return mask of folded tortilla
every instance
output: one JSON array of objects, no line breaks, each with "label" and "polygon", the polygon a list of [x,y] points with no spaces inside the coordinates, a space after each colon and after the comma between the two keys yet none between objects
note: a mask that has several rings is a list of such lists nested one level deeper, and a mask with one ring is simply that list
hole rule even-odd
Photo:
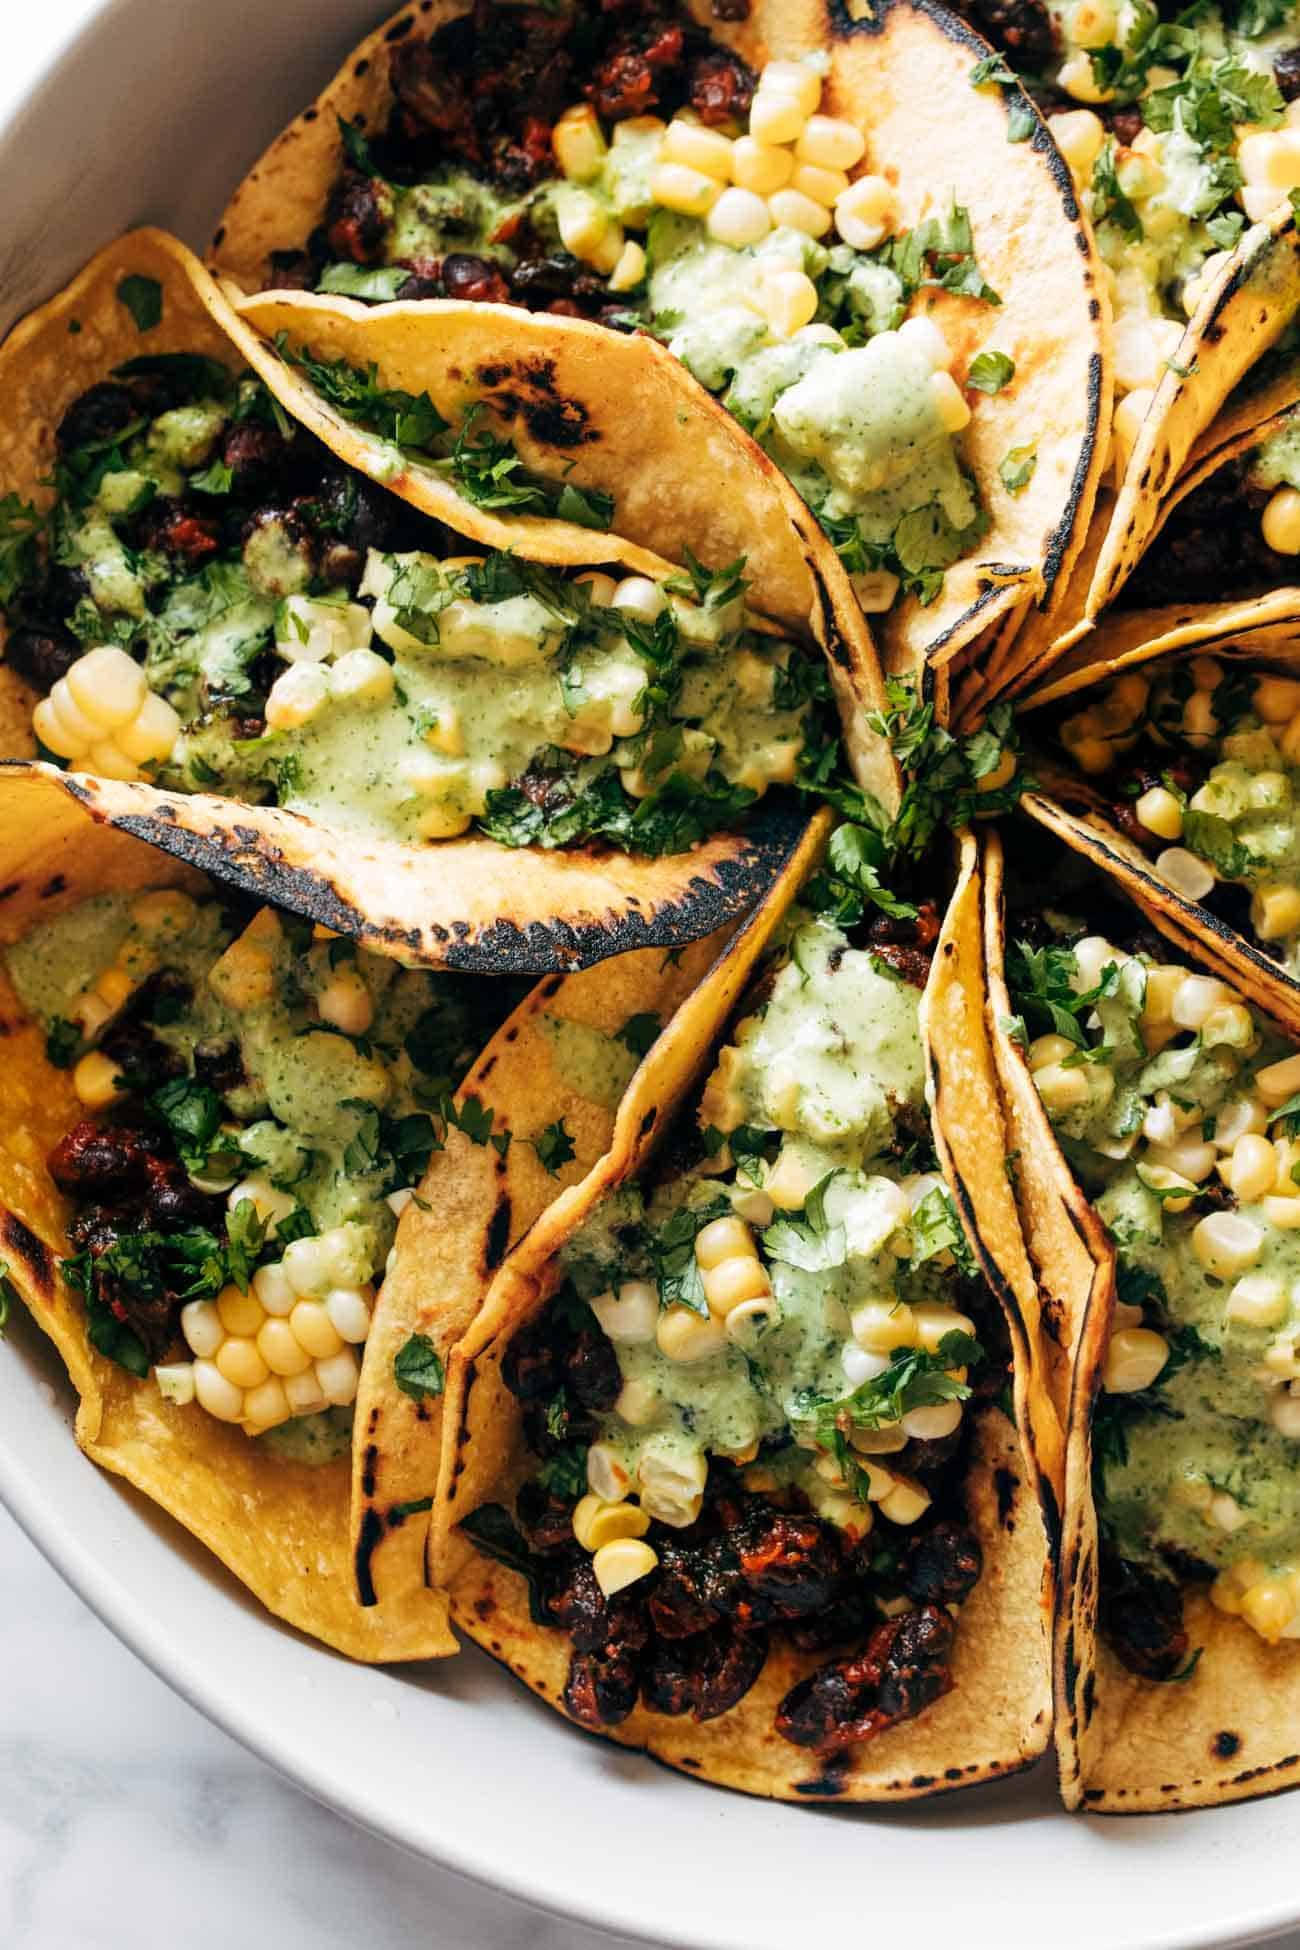
[{"label": "folded tortilla", "polygon": [[[1220,1805],[1300,1785],[1300,1645],[1268,1645],[1242,1620],[1225,1615],[1198,1593],[1188,1595],[1184,1622],[1199,1659],[1176,1683],[1149,1681],[1125,1668],[1098,1633],[1099,1534],[1092,1480],[1091,1424],[1115,1306],[1115,1249],[1097,1213],[1073,1178],[1031,1078],[1023,1048],[1009,1033],[1010,1009],[1004,974],[1003,863],[1000,842],[990,833],[983,845],[986,882],[985,943],[990,985],[990,1026],[1008,1117],[1018,1142],[1016,1188],[1043,1295],[1039,1318],[1024,1317],[1024,1332],[1037,1346],[1046,1404],[1063,1433],[1062,1522],[1054,1632],[1055,1738],[1065,1805],[1104,1814],[1141,1813]],[[1170,935],[1195,964],[1236,981],[1251,1002],[1267,1007],[1259,989],[1203,954],[1195,940]]]},{"label": "folded tortilla", "polygon": [[[51,1177],[45,1160],[54,1144],[86,1114],[67,1072],[49,1062],[43,1029],[25,1015],[6,973],[0,969],[0,1006],[6,1060],[0,1068],[0,1252],[6,1276],[43,1332],[52,1340],[79,1395],[75,1436],[87,1456],[143,1493],[203,1543],[268,1610],[298,1629],[355,1659],[386,1662],[443,1656],[456,1650],[444,1598],[419,1586],[373,1610],[362,1609],[354,1596],[349,1518],[351,1467],[347,1454],[315,1466],[283,1459],[194,1405],[180,1406],[90,1347],[84,1306],[61,1279],[58,1262],[72,1252],[65,1229],[70,1205]],[[35,799],[22,781],[0,777],[0,945],[8,946],[39,922],[95,894],[169,885],[201,890],[203,881],[175,860],[121,831],[84,820],[73,801],[54,789]]]},{"label": "folded tortilla", "polygon": [[[421,846],[368,840],[286,810],[45,767],[24,788],[34,801],[56,786],[76,798],[94,819],[114,823],[251,892],[410,960],[497,972],[565,969],[637,946],[675,946],[715,930],[756,900],[803,823],[802,811],[775,793],[736,832],[715,834],[687,852],[646,859],[594,844],[558,851],[513,849],[478,835]],[[217,286],[182,244],[158,231],[139,231],[106,248],[67,290],[17,327],[0,350],[0,485],[42,510],[50,505],[56,429],[69,404],[131,357],[190,352],[215,358],[235,373],[255,364],[291,416],[303,406],[301,384],[223,299]],[[804,577],[809,613],[825,610],[833,680],[841,692],[852,750],[888,805],[896,800],[896,771],[886,743],[869,730],[859,704],[859,682],[877,683],[868,640],[840,631],[814,588],[802,545],[783,527]],[[440,479],[431,512],[488,546],[502,541],[562,562],[618,560],[622,542],[594,530],[525,517],[512,523],[476,509]],[[0,755],[32,754],[31,688],[0,662]],[[313,414],[308,423],[345,463],[357,460],[355,431]],[[641,470],[670,509],[674,482],[653,457]],[[671,565],[630,545],[621,558],[630,566],[671,574]]]},{"label": "folded tortilla", "polygon": [[[918,1798],[1014,1772],[1043,1752],[1049,1728],[1046,1616],[1051,1597],[1050,1563],[1037,1477],[1005,1415],[991,1408],[977,1414],[964,1490],[965,1513],[984,1550],[984,1572],[963,1607],[953,1662],[954,1689],[915,1718],[828,1762],[776,1735],[772,1718],[782,1694],[826,1657],[774,1646],[756,1683],[738,1704],[713,1721],[667,1718],[641,1706],[607,1735],[699,1778],[774,1798],[878,1802]],[[639,1173],[711,1059],[712,1051],[817,851],[813,843],[740,933],[649,1054],[620,1106],[610,1147],[597,1166],[562,1192],[485,1285],[478,1314],[448,1354],[442,1461],[430,1535],[429,1576],[450,1594],[453,1621],[547,1702],[559,1709],[571,1648],[565,1636],[533,1621],[523,1578],[480,1554],[457,1526],[484,1502],[508,1501],[525,1472],[519,1403],[501,1378],[502,1356],[516,1331],[543,1308],[557,1284],[556,1255],[603,1198]],[[1025,1260],[1004,1176],[976,1172],[983,1145],[1004,1146],[982,1003],[982,970],[966,960],[979,920],[980,888],[972,843],[966,844],[956,900],[941,938],[924,1007],[934,1120],[941,1154],[970,1177],[952,1177],[960,1209],[987,1256],[990,1241]],[[500,1071],[482,1087],[509,1097]]]},{"label": "folded tortilla", "polygon": [[[1069,175],[1036,112],[1018,87],[972,86],[972,71],[990,49],[963,21],[917,0],[889,0],[885,7],[828,11],[818,0],[758,0],[740,21],[722,20],[706,0],[691,0],[689,11],[708,33],[757,68],[770,58],[825,57],[824,111],[856,121],[868,132],[871,167],[896,182],[904,228],[959,200],[970,212],[977,256],[1002,301],[995,311],[945,291],[928,291],[925,308],[950,338],[958,368],[987,340],[1015,359],[1015,381],[996,396],[976,395],[963,448],[992,521],[976,550],[948,570],[943,591],[929,607],[912,598],[872,623],[888,673],[919,679],[927,663],[943,665],[967,651],[1000,619],[1054,611],[1085,535],[1105,460],[1111,401],[1109,321],[1105,290]],[[389,50],[466,13],[468,0],[439,0],[418,15],[400,11],[357,48],[316,102],[279,137],[236,190],[213,240],[213,264],[250,293],[275,284],[274,250],[302,245],[322,217],[340,165],[340,119],[370,134],[385,128],[392,105]],[[584,342],[603,347],[586,403],[625,418],[633,442],[647,425],[640,407],[653,398],[656,346],[620,350],[609,332],[548,314],[535,322],[537,341],[572,366]],[[732,464],[803,535],[841,606],[842,628],[856,634],[862,620],[827,539],[787,485],[753,442],[740,434],[749,464]],[[617,524],[625,534],[665,554],[662,512],[633,499],[635,465],[609,476],[621,489]],[[243,308],[262,330],[276,332],[325,302],[280,295]],[[398,308],[415,334],[421,310],[446,330],[459,311],[480,309],[486,346],[502,308],[422,303]],[[1029,483],[1013,496],[997,472],[1009,451],[1033,444],[1038,459]],[[704,390],[688,380],[697,444],[707,408]],[[756,584],[773,615],[785,614],[753,556]],[[1013,115],[1030,123],[1029,139],[1008,140]],[[726,511],[709,506],[704,532],[712,532]],[[402,327],[375,327],[381,347]],[[779,544],[766,532],[763,553]]]}]

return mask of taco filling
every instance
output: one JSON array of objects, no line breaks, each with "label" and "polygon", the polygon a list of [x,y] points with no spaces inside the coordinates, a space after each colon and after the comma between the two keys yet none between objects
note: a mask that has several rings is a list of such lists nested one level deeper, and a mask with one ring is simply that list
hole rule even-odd
[{"label": "taco filling", "polygon": [[1296,583],[1296,556],[1300,554],[1300,412],[1297,408],[1272,424],[1267,437],[1215,470],[1174,505],[1120,595],[1117,607],[1139,608],[1219,602],[1230,596],[1249,596]]},{"label": "taco filling", "polygon": [[[234,379],[213,359],[166,355],[133,361],[74,401],[57,427],[56,498],[46,517],[25,508],[0,565],[9,628],[5,660],[43,695],[32,716],[42,747],[75,770],[280,806],[318,818],[350,836],[429,842],[474,828],[508,845],[562,846],[600,836],[645,855],[677,851],[734,820],[774,782],[789,783],[833,734],[825,668],[790,642],[752,630],[738,563],[715,577],[693,562],[684,580],[661,586],[643,577],[564,576],[506,554],[464,555],[460,542],[351,469],[285,416],[256,378]],[[410,439],[428,434],[420,400],[384,398]]]},{"label": "taco filling", "polygon": [[[971,410],[949,368],[957,355],[933,320],[902,321],[908,305],[926,286],[960,294],[992,312],[1000,301],[977,265],[969,220],[952,187],[950,206],[907,231],[899,227],[895,185],[862,167],[867,141],[857,124],[820,112],[822,81],[817,59],[770,61],[758,74],[668,8],[561,12],[481,5],[423,40],[405,39],[391,53],[393,104],[388,127],[368,139],[357,125],[341,122],[344,168],[306,251],[272,254],[270,281],[372,300],[441,297],[523,304],[654,333],[762,444],[816,514],[844,560],[864,609],[883,612],[905,593],[933,602],[948,567],[978,543],[990,523],[959,441]],[[1009,382],[1015,362],[994,351],[974,361],[964,383],[988,393]],[[1029,444],[1002,476],[1009,493],[1021,492],[1035,465]]]},{"label": "taco filling", "polygon": [[37,926],[4,954],[19,1001],[44,1030],[49,1061],[70,1073],[85,1116],[62,1135],[47,1161],[53,1182],[72,1204],[63,1279],[83,1301],[89,1345],[174,1402],[235,1425],[294,1460],[324,1462],[348,1448],[361,1351],[401,1210],[453,1116],[450,1093],[519,993],[517,986],[407,969],[272,909],[243,910],[221,898],[163,889],[135,895],[97,894]]},{"label": "taco filling", "polygon": [[529,1460],[514,1523],[500,1505],[484,1505],[461,1524],[480,1549],[528,1571],[538,1617],[573,1643],[563,1706],[584,1726],[615,1728],[641,1703],[653,1713],[710,1720],[737,1706],[778,1645],[825,1656],[778,1700],[774,1729],[784,1741],[833,1757],[920,1713],[947,1691],[960,1604],[981,1577],[981,1550],[961,1499],[970,1400],[997,1388],[1001,1364],[975,1338],[998,1332],[933,1155],[918,1012],[937,922],[927,907],[915,921],[878,916],[858,947],[831,920],[797,920],[780,965],[720,1055],[699,1099],[697,1123],[658,1175],[623,1187],[599,1206],[562,1252],[562,1282],[543,1312],[513,1336],[501,1372],[522,1405]]},{"label": "taco filling", "polygon": [[1292,975],[1300,975],[1300,682],[1280,673],[1247,671],[1202,655],[1189,661],[1134,668],[1113,679],[1092,703],[1061,720],[1058,739],[1067,756],[1105,794],[1104,816],[1152,859],[1159,875],[1190,901],[1199,902],[1259,945]]},{"label": "taco filling", "polygon": [[961,0],[960,7],[1001,50],[1045,112],[1050,130],[1078,184],[1110,277],[1115,326],[1116,433],[1130,447],[1188,320],[1248,226],[1270,217],[1300,185],[1300,111],[1291,106],[1300,89],[1300,38],[1285,8],[1200,6],[1190,15],[1166,19],[1155,6],[1069,0]]},{"label": "taco filling", "polygon": [[1294,1136],[1300,1057],[1233,988],[1184,964],[1154,958],[1144,943],[1119,945],[1050,910],[1044,927],[1008,955],[1008,976],[1024,1028],[1031,1072],[1064,1152],[1109,1230],[1118,1258],[1118,1298],[1093,1427],[1095,1490],[1102,1540],[1101,1630],[1125,1667],[1149,1680],[1176,1680],[1190,1669],[1183,1596],[1197,1589],[1222,1613],[1241,1618],[1268,1642],[1300,1636],[1300,1483],[1294,1463],[1300,1431],[1295,1290],[1300,1264],[1300,1149]]}]

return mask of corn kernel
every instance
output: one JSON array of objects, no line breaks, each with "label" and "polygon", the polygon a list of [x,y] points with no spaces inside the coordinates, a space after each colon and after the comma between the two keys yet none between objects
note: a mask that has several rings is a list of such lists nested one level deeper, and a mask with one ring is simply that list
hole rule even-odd
[{"label": "corn kernel", "polygon": [[293,1415],[298,1416],[319,1412],[329,1405],[314,1369],[309,1369],[284,1377],[282,1385]]},{"label": "corn kernel", "polygon": [[1105,138],[1105,128],[1099,117],[1089,109],[1075,109],[1048,116],[1047,126],[1061,154],[1077,181],[1090,182],[1092,169]]},{"label": "corn kernel", "polygon": [[600,124],[592,107],[584,103],[570,107],[559,118],[552,131],[552,145],[560,171],[569,180],[583,183],[600,175],[607,147]]},{"label": "corn kernel", "polygon": [[753,136],[740,136],[732,146],[730,161],[732,181],[736,186],[765,197],[786,186],[791,181],[795,162],[789,150],[756,140]]},{"label": "corn kernel", "polygon": [[762,197],[750,190],[731,186],[724,190],[709,213],[706,224],[709,235],[716,241],[734,249],[740,249],[757,243],[771,230],[771,220],[767,204]]},{"label": "corn kernel", "polygon": [[588,1491],[579,1501],[571,1514],[574,1537],[583,1549],[592,1553],[605,1544],[621,1538],[636,1538],[644,1536],[649,1527],[650,1519],[638,1506],[626,1500],[609,1504]]},{"label": "corn kernel", "polygon": [[1135,801],[1134,811],[1139,822],[1158,837],[1169,840],[1176,840],[1181,837],[1183,826],[1182,808],[1175,794],[1163,786],[1150,788]]},{"label": "corn kernel", "polygon": [[1273,1186],[1276,1161],[1271,1143],[1263,1135],[1247,1134],[1240,1138],[1231,1155],[1226,1176],[1231,1190],[1240,1201],[1248,1203],[1264,1196]]},{"label": "corn kernel", "polygon": [[1291,487],[1279,487],[1273,494],[1264,509],[1261,519],[1261,530],[1266,545],[1275,552],[1289,556],[1300,554],[1300,492]]},{"label": "corn kernel", "polygon": [[801,133],[808,117],[795,96],[774,88],[765,88],[761,82],[751,104],[748,121],[748,132],[753,139],[764,144],[792,143]]},{"label": "corn kernel", "polygon": [[317,1006],[321,1020],[352,1036],[363,1036],[373,1021],[373,1001],[364,980],[355,969],[344,967],[336,970],[317,997]]},{"label": "corn kernel", "polygon": [[787,338],[810,322],[815,315],[818,302],[816,288],[811,279],[802,271],[792,269],[775,272],[766,279],[761,290],[761,301],[764,313],[774,332]]},{"label": "corn kernel", "polygon": [[244,1391],[226,1379],[215,1364],[205,1359],[199,1359],[194,1362],[195,1397],[199,1405],[217,1420],[232,1423],[242,1421],[244,1414]]},{"label": "corn kernel", "polygon": [[948,372],[940,370],[931,373],[928,383],[932,405],[945,430],[952,434],[962,431],[970,422],[971,410],[961,390]]},{"label": "corn kernel", "polygon": [[395,682],[392,666],[376,652],[367,648],[359,648],[347,652],[334,663],[330,671],[330,687],[334,698],[353,704],[369,704],[383,702],[393,694]]},{"label": "corn kernel", "polygon": [[209,1301],[188,1302],[181,1310],[180,1318],[181,1331],[192,1353],[201,1358],[209,1359],[215,1356],[225,1337],[225,1330],[215,1306]]},{"label": "corn kernel", "polygon": [[1079,49],[1064,62],[1058,71],[1057,80],[1059,87],[1076,101],[1093,104],[1113,99],[1113,90],[1098,85],[1095,79],[1091,61],[1086,51]]},{"label": "corn kernel", "polygon": [[242,1389],[258,1387],[268,1380],[270,1371],[254,1340],[244,1337],[231,1336],[225,1340],[215,1356],[215,1364],[222,1376],[233,1385]]},{"label": "corn kernel", "polygon": [[327,1405],[346,1407],[355,1400],[360,1378],[359,1364],[355,1353],[351,1347],[343,1347],[334,1355],[316,1361],[314,1371],[316,1381]]},{"label": "corn kernel", "polygon": [[671,1306],[660,1314],[656,1329],[656,1339],[660,1350],[667,1359],[681,1363],[692,1363],[712,1357],[726,1346],[724,1326],[711,1316],[704,1318],[685,1306]]},{"label": "corn kernel", "polygon": [[590,1303],[605,1334],[616,1343],[648,1343],[654,1339],[660,1310],[657,1289],[646,1281],[630,1281],[622,1284],[616,1293],[611,1291],[599,1296]]},{"label": "corn kernel", "polygon": [[608,280],[610,290],[619,292],[631,290],[641,283],[646,273],[646,258],[644,248],[634,240],[628,238],[625,242]]},{"label": "corn kernel", "polygon": [[1300,888],[1284,884],[1261,885],[1253,892],[1251,903],[1251,923],[1258,938],[1262,940],[1276,940],[1300,931]]},{"label": "corn kernel", "polygon": [[1262,1250],[1263,1236],[1258,1226],[1235,1212],[1214,1212],[1199,1220],[1192,1233],[1192,1247],[1201,1266],[1212,1276],[1223,1279],[1234,1279],[1256,1263]]},{"label": "corn kernel", "polygon": [[682,163],[658,163],[651,172],[650,181],[651,194],[656,204],[684,215],[705,218],[721,193],[721,185],[716,178]]},{"label": "corn kernel", "polygon": [[1286,1101],[1300,1089],[1300,1053],[1263,1067],[1257,1071],[1253,1080],[1254,1089],[1267,1107],[1276,1108]]},{"label": "corn kernel", "polygon": [[902,1301],[892,1305],[884,1301],[869,1301],[853,1312],[851,1325],[854,1339],[860,1347],[869,1352],[887,1354],[899,1347],[915,1346],[919,1337],[913,1310]]},{"label": "corn kernel", "polygon": [[930,1506],[931,1498],[919,1483],[900,1477],[879,1503],[879,1508],[884,1516],[892,1523],[903,1526],[916,1523]]},{"label": "corn kernel", "polygon": [[720,131],[679,116],[671,120],[660,145],[659,160],[666,163],[679,163],[723,183],[730,181],[732,140]]},{"label": "corn kernel", "polygon": [[351,1287],[335,1287],[327,1293],[324,1304],[331,1323],[342,1340],[353,1345],[364,1343],[369,1333],[372,1315],[366,1292]]},{"label": "corn kernel", "polygon": [[156,1365],[153,1371],[155,1383],[164,1399],[180,1406],[190,1405],[195,1399],[193,1364],[186,1362]]},{"label": "corn kernel", "polygon": [[343,1345],[342,1340],[330,1319],[325,1306],[318,1300],[303,1299],[296,1304],[289,1318],[289,1326],[300,1346],[315,1360],[325,1360],[337,1354]]},{"label": "corn kernel", "polygon": [[1075,46],[1091,49],[1103,46],[1116,38],[1117,10],[1113,0],[1077,0],[1069,12],[1069,37]]},{"label": "corn kernel", "polygon": [[89,1051],[79,1059],[72,1073],[73,1088],[82,1104],[89,1109],[98,1110],[107,1108],[124,1094],[123,1081],[116,1062],[101,1051]]},{"label": "corn kernel", "polygon": [[638,1538],[626,1537],[602,1545],[592,1557],[592,1569],[602,1593],[608,1598],[648,1575],[657,1567],[659,1560],[653,1548]]},{"label": "corn kernel", "polygon": [[259,1352],[273,1374],[284,1377],[302,1374],[311,1366],[311,1358],[299,1343],[286,1318],[268,1318],[258,1332],[257,1343]]},{"label": "corn kernel", "polygon": [[790,184],[791,188],[832,210],[839,199],[849,188],[849,179],[843,170],[822,167],[805,161],[796,167]]},{"label": "corn kernel", "polygon": [[131,722],[145,702],[147,687],[143,671],[125,651],[113,645],[101,645],[79,657],[67,671],[64,681],[72,701],[82,713],[100,727],[112,730]]},{"label": "corn kernel", "polygon": [[91,747],[84,762],[87,770],[100,777],[131,782],[139,776],[139,769],[112,738],[97,743]]},{"label": "corn kernel", "polygon": [[1294,1616],[1295,1604],[1291,1591],[1281,1580],[1270,1579],[1257,1584],[1247,1591],[1242,1600],[1241,1613],[1260,1636],[1270,1642],[1276,1641]]},{"label": "corn kernel", "polygon": [[260,1433],[290,1418],[291,1411],[282,1381],[273,1374],[266,1381],[245,1393],[244,1416],[251,1432]]},{"label": "corn kernel", "polygon": [[149,692],[134,719],[116,730],[115,742],[125,758],[135,765],[160,763],[169,757],[181,729],[181,718],[166,700],[157,694]]},{"label": "corn kernel", "polygon": [[330,694],[330,674],[324,666],[311,663],[292,664],[277,677],[268,695],[265,708],[265,721],[268,728],[274,730],[286,730],[299,728],[317,714],[328,701]]},{"label": "corn kernel", "polygon": [[1254,188],[1270,188],[1286,192],[1300,186],[1300,132],[1286,128],[1247,135],[1238,144],[1237,159],[1245,185]]},{"label": "corn kernel", "polygon": [[724,1319],[741,1303],[766,1298],[771,1294],[770,1278],[761,1262],[751,1253],[732,1257],[703,1271],[701,1278],[706,1300],[713,1314]]},{"label": "corn kernel", "polygon": [[712,1221],[701,1230],[695,1239],[695,1257],[700,1269],[709,1270],[736,1256],[755,1258],[756,1254],[752,1234],[744,1221],[734,1216],[725,1216]]},{"label": "corn kernel", "polygon": [[1107,1349],[1102,1376],[1102,1389],[1111,1394],[1133,1393],[1149,1387],[1163,1370],[1169,1358],[1169,1345],[1165,1338],[1153,1330],[1138,1327],[1122,1329],[1112,1335]]},{"label": "corn kernel", "polygon": [[819,106],[822,92],[822,79],[810,64],[796,60],[776,59],[768,62],[760,72],[759,86],[794,98],[805,117],[813,114]]},{"label": "corn kernel", "polygon": [[829,210],[823,205],[796,188],[787,187],[772,194],[768,199],[768,208],[772,221],[776,225],[793,229],[813,238],[820,238],[831,226],[832,218]]}]

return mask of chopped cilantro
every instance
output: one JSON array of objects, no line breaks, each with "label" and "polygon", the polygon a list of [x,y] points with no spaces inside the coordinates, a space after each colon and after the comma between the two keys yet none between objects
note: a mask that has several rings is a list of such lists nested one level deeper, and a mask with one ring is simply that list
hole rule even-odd
[{"label": "chopped cilantro", "polygon": [[161,321],[163,314],[163,292],[161,284],[155,279],[141,274],[130,274],[119,282],[116,293],[118,300],[132,316],[138,332],[144,333],[155,328]]},{"label": "chopped cilantro", "polygon": [[445,1387],[445,1370],[432,1339],[417,1332],[410,1337],[394,1358],[393,1370],[395,1382],[400,1391],[417,1402],[441,1396]]},{"label": "chopped cilantro", "polygon": [[545,1127],[536,1138],[529,1140],[546,1172],[554,1176],[577,1155],[574,1140],[561,1119]]},{"label": "chopped cilantro", "polygon": [[1019,495],[1029,483],[1035,471],[1037,463],[1036,442],[1007,450],[999,464],[999,476],[1004,486],[1011,495]]},{"label": "chopped cilantro", "polygon": [[649,1012],[642,1012],[629,1017],[616,1033],[616,1040],[624,1045],[638,1060],[644,1057],[657,1039],[662,1026],[660,1016]]},{"label": "chopped cilantro", "polygon": [[995,395],[1009,384],[1015,373],[1015,361],[1007,355],[997,350],[987,350],[980,353],[971,361],[966,380],[967,386],[988,395]]},{"label": "chopped cilantro", "polygon": [[1182,843],[1188,850],[1205,859],[1213,866],[1221,879],[1240,879],[1248,873],[1254,863],[1254,857],[1249,848],[1237,840],[1228,821],[1211,813],[1189,810],[1184,815]]},{"label": "chopped cilantro", "polygon": [[330,264],[322,273],[316,288],[323,293],[348,296],[363,301],[382,303],[395,301],[401,287],[410,277],[410,272],[402,266],[385,266],[371,267],[344,262]]},{"label": "chopped cilantro", "polygon": [[870,1429],[899,1422],[904,1414],[923,1407],[970,1399],[970,1385],[957,1379],[952,1369],[973,1366],[984,1358],[980,1344],[964,1331],[954,1330],[944,1335],[936,1352],[901,1346],[892,1352],[888,1367],[847,1396],[833,1399],[805,1391],[793,1401],[791,1421],[807,1426],[821,1445],[830,1447],[836,1432],[845,1425]]},{"label": "chopped cilantro", "polygon": [[81,1031],[75,1024],[65,1018],[56,1016],[51,1022],[45,1038],[45,1050],[47,1058],[54,1067],[61,1069],[70,1068],[79,1054],[82,1043]]},{"label": "chopped cilantro", "polygon": [[348,162],[352,168],[367,176],[374,177],[381,174],[374,162],[368,142],[362,130],[360,119],[352,121],[336,115],[336,120],[341,144]]},{"label": "chopped cilantro", "polygon": [[30,502],[11,492],[0,498],[0,607],[9,604],[20,588],[34,578],[38,567],[38,540],[45,527],[45,519]]},{"label": "chopped cilantro", "polygon": [[318,360],[307,346],[294,347],[285,331],[276,336],[276,349],[280,357],[299,368],[316,391],[343,416],[405,449],[428,450],[438,435],[446,431],[448,426],[427,392],[416,396],[402,389],[381,387],[375,362],[365,369],[343,360]]}]

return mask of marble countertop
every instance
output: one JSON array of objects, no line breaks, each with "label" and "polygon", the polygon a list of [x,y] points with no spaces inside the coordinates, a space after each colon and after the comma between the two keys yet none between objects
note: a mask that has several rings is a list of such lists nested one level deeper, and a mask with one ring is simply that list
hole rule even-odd
[{"label": "marble countertop", "polygon": [[277,1945],[279,1950],[400,1950],[416,1944],[461,1950],[634,1950],[628,1941],[543,1915],[407,1855],[355,1829],[308,1799],[176,1697],[120,1644],[50,1568],[0,1508],[0,1945],[5,1950],[204,1950]]}]

